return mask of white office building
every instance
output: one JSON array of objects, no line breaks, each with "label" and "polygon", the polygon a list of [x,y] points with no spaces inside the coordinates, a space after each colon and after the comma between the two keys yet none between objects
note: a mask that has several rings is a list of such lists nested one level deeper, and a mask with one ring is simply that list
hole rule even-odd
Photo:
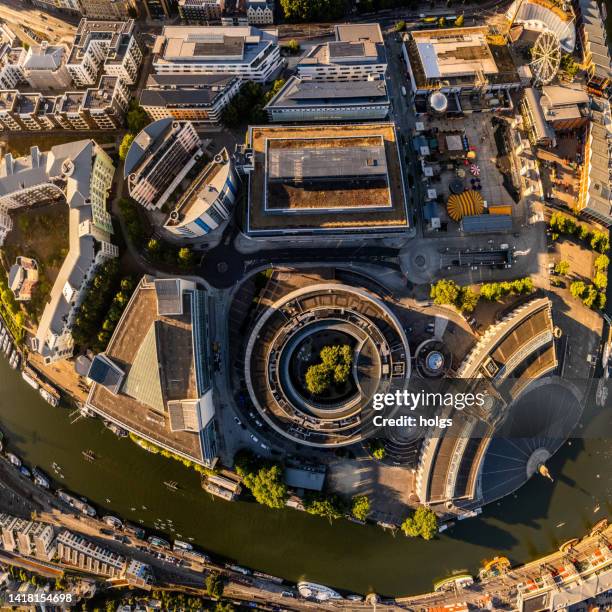
[{"label": "white office building", "polygon": [[384,78],[387,67],[386,56],[382,34],[379,24],[341,24],[335,26],[335,41],[316,45],[297,64],[298,75],[303,79],[326,80],[362,80],[374,75]]},{"label": "white office building", "polygon": [[283,64],[280,54],[277,32],[261,30],[250,26],[235,27],[213,26],[166,26],[156,40],[153,50],[153,69],[157,74],[180,73],[204,74],[217,75],[222,74],[239,76],[246,80],[261,82],[269,81],[277,75]]}]

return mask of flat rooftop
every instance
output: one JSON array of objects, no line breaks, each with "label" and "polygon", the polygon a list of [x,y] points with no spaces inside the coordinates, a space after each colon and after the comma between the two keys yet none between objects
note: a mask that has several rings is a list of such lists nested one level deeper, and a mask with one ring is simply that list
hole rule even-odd
[{"label": "flat rooftop", "polygon": [[335,81],[319,81],[303,80],[299,77],[293,76],[270,102],[266,108],[288,107],[293,108],[315,106],[331,106],[341,104],[346,105],[383,104],[389,102],[385,80]]},{"label": "flat rooftop", "polygon": [[249,143],[253,150],[254,170],[250,175],[248,224],[250,232],[285,233],[340,231],[386,231],[404,229],[408,227],[404,187],[394,125],[387,123],[376,124],[341,126],[251,127],[249,131]]},{"label": "flat rooftop", "polygon": [[237,77],[224,75],[192,75],[181,75],[170,74],[166,75],[150,75],[147,81],[147,86],[141,93],[140,102],[142,106],[155,106],[175,108],[185,106],[194,106],[210,105],[217,99],[225,94],[229,88],[235,84]]},{"label": "flat rooftop", "polygon": [[154,60],[154,65],[167,64],[202,63],[206,64],[235,62],[242,63],[251,63],[268,45],[277,43],[277,35],[273,32],[265,31],[249,26],[242,27],[206,26],[165,26],[161,35],[157,37],[153,48]]},{"label": "flat rooftop", "polygon": [[444,78],[450,76],[460,76],[482,72],[486,74],[495,74],[499,72],[486,39],[486,30],[482,28],[466,28],[464,29],[416,31],[412,33],[425,73],[426,78]]},{"label": "flat rooftop", "polygon": [[[183,315],[170,316],[158,315],[157,297],[154,285],[143,280],[139,285],[109,343],[105,354],[126,373],[126,383],[123,390],[138,391],[141,398],[152,396],[151,387],[158,383],[164,403],[179,399],[197,399],[194,358],[192,347],[192,325],[190,304],[188,296],[183,296]],[[203,460],[198,433],[170,430],[168,412],[163,413],[123,392],[116,395],[100,384],[93,384],[87,403],[97,411],[128,429],[184,454],[198,461]],[[155,331],[154,343],[148,348],[152,327]],[[159,383],[149,379],[159,372]]]},{"label": "flat rooftop", "polygon": [[119,77],[106,75],[100,79],[98,87],[91,88],[86,90],[84,105],[84,107],[91,109],[104,109],[111,105],[116,85]]},{"label": "flat rooftop", "polygon": [[490,36],[487,27],[469,27],[438,30],[424,30],[411,32],[409,40],[406,44],[412,72],[418,86],[441,81],[449,81],[451,85],[472,83],[482,75],[491,83],[519,82],[519,77],[505,41]]}]

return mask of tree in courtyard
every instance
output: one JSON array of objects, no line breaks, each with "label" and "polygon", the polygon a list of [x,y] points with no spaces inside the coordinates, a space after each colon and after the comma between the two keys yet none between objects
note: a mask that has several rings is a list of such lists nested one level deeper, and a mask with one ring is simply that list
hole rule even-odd
[{"label": "tree in courtyard", "polygon": [[479,295],[468,287],[461,288],[459,299],[459,310],[465,313],[469,313],[473,312],[477,305],[479,300]]},{"label": "tree in courtyard", "polygon": [[569,262],[565,260],[561,260],[556,264],[554,269],[557,274],[562,275],[564,276],[568,274],[570,270],[570,266]]},{"label": "tree in courtyard", "polygon": [[125,160],[127,156],[130,147],[135,137],[135,133],[126,133],[121,142],[119,149],[119,156],[121,160]]},{"label": "tree in courtyard", "polygon": [[314,395],[318,395],[326,391],[330,385],[330,380],[329,371],[324,364],[316,364],[309,367],[306,373],[305,380],[308,391]]},{"label": "tree in courtyard", "polygon": [[394,27],[396,32],[401,32],[405,30],[406,28],[406,22],[403,20],[397,21]]},{"label": "tree in courtyard", "polygon": [[607,286],[608,282],[608,278],[606,273],[602,271],[597,271],[594,277],[593,283],[597,289],[601,290],[605,290]]},{"label": "tree in courtyard", "polygon": [[151,122],[145,110],[134,100],[132,99],[127,116],[127,125],[130,132],[137,134]]},{"label": "tree in courtyard", "polygon": [[455,21],[455,26],[458,27],[462,27],[464,24],[464,15],[462,14],[460,15],[459,15]]},{"label": "tree in courtyard", "polygon": [[433,539],[438,532],[438,520],[436,515],[431,509],[421,505],[415,512],[402,523],[401,528],[407,537],[421,537],[426,540]]},{"label": "tree in courtyard", "polygon": [[598,293],[596,288],[592,285],[587,287],[587,288],[582,297],[583,304],[589,308],[593,307],[598,297]]},{"label": "tree in courtyard", "polygon": [[594,269],[597,271],[604,271],[608,269],[609,263],[609,258],[606,254],[601,254],[595,259],[594,264]]},{"label": "tree in courtyard", "polygon": [[365,521],[370,511],[371,504],[369,499],[366,495],[354,497],[352,501],[351,513],[353,517],[361,521]]},{"label": "tree in courtyard", "polygon": [[601,310],[605,309],[606,302],[607,300],[606,295],[603,291],[598,294],[597,301],[597,307]]},{"label": "tree in courtyard", "polygon": [[575,61],[571,54],[566,53],[562,55],[560,63],[560,68],[572,79],[575,77],[579,70],[579,65]]},{"label": "tree in courtyard", "polygon": [[235,606],[230,602],[217,602],[217,603],[214,609],[214,612],[235,612],[236,610]]},{"label": "tree in courtyard", "polygon": [[224,590],[224,580],[222,576],[218,573],[210,573],[205,580],[205,586],[207,594],[215,599],[219,599],[222,595]]},{"label": "tree in courtyard", "polygon": [[319,355],[321,363],[311,365],[307,370],[305,378],[306,386],[309,392],[316,395],[325,392],[333,383],[337,384],[341,384],[347,381],[350,374],[352,362],[352,351],[350,345],[331,345],[322,348]]},{"label": "tree in courtyard", "polygon": [[570,284],[570,293],[573,297],[577,298],[581,298],[585,292],[586,286],[583,281],[575,281]]}]

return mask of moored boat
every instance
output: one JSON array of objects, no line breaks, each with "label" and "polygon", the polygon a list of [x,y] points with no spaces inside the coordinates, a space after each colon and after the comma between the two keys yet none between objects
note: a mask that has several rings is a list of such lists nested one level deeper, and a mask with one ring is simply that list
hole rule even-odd
[{"label": "moored boat", "polygon": [[105,420],[104,422],[104,426],[117,436],[121,438],[127,437],[130,433],[125,429],[112,422]]},{"label": "moored boat", "polygon": [[62,490],[58,490],[57,493],[58,497],[73,508],[78,510],[82,513],[88,516],[92,517],[96,517],[96,512],[94,508],[84,499],[80,499]]},{"label": "moored boat", "polygon": [[38,467],[34,466],[32,470],[32,473],[34,477],[34,483],[42,488],[46,489],[50,489],[50,480],[44,472]]},{"label": "moored boat", "polygon": [[123,525],[122,521],[118,518],[116,517],[111,515],[107,515],[102,518],[103,521],[108,525],[116,529],[123,529]]},{"label": "moored boat", "polygon": [[10,452],[6,454],[7,458],[11,464],[17,467],[21,467],[22,463],[21,459],[14,454]]},{"label": "moored boat", "polygon": [[42,387],[40,387],[39,390],[40,396],[52,406],[56,408],[59,404],[59,397],[58,397]]},{"label": "moored boat", "polygon": [[176,550],[189,551],[193,550],[193,546],[189,543],[178,540],[174,540],[173,550]]},{"label": "moored boat", "polygon": [[305,581],[300,581],[298,584],[298,591],[302,597],[309,599],[313,599],[317,601],[326,601],[336,599],[342,599],[342,596],[334,590],[327,586]]},{"label": "moored boat", "polygon": [[27,478],[31,478],[31,473],[29,469],[26,466],[22,465],[19,468],[20,473],[25,477]]},{"label": "moored boat", "polygon": [[147,540],[150,545],[155,546],[161,548],[169,549],[171,548],[169,542],[163,539],[156,536],[150,536]]},{"label": "moored boat", "polygon": [[460,575],[451,576],[447,578],[443,579],[439,581],[434,584],[434,591],[441,591],[450,589],[455,588],[464,588],[470,586],[474,583],[473,577],[469,574],[458,574]]},{"label": "moored boat", "polygon": [[32,376],[28,371],[24,369],[22,372],[22,377],[24,381],[32,387],[32,388],[37,389],[39,388],[39,384]]}]

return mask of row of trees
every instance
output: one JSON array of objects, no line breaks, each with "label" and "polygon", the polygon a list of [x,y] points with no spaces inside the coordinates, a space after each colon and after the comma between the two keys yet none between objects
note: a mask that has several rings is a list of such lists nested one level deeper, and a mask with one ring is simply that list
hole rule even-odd
[{"label": "row of trees", "polygon": [[461,287],[455,281],[447,279],[442,279],[431,286],[430,295],[436,305],[452,305],[462,312],[469,313],[474,310],[478,302],[478,295],[468,287]]},{"label": "row of trees", "polygon": [[86,288],[86,296],[77,311],[72,334],[76,345],[82,348],[89,348],[95,352],[99,352],[104,350],[120,317],[129,300],[134,287],[134,281],[129,277],[120,278],[119,262],[116,258],[107,261],[100,265]]},{"label": "row of trees", "polygon": [[129,435],[130,439],[149,452],[153,454],[158,454],[166,458],[172,459],[181,463],[186,467],[191,468],[199,473],[209,475],[215,473],[214,469],[205,467],[192,461],[160,447],[130,432]]},{"label": "row of trees", "polygon": [[312,365],[307,369],[305,379],[307,388],[310,393],[317,395],[325,392],[334,384],[341,384],[347,381],[350,373],[353,358],[352,353],[352,348],[348,345],[330,345],[322,348],[319,355],[321,362],[317,364]]},{"label": "row of trees", "polygon": [[24,335],[23,326],[25,323],[25,316],[21,310],[19,305],[15,299],[13,292],[9,288],[6,276],[2,273],[0,276],[0,313],[3,319],[16,341],[20,342]]},{"label": "row of trees", "polygon": [[573,297],[582,300],[583,304],[589,308],[597,308],[603,310],[606,304],[606,299],[605,288],[601,289],[594,284],[588,284],[583,281],[575,281],[570,284],[570,292]]},{"label": "row of trees", "polygon": [[[280,4],[286,21],[297,22],[332,21],[340,18],[345,14],[347,7],[346,0],[280,0]],[[368,0],[362,0],[367,2]]]},{"label": "row of trees", "polygon": [[460,311],[466,313],[472,313],[481,298],[491,301],[498,301],[510,295],[525,295],[533,292],[535,288],[532,280],[528,277],[509,281],[486,283],[481,286],[479,294],[468,287],[462,287],[452,280],[442,279],[431,286],[430,295],[436,305],[452,305]]},{"label": "row of trees", "polygon": [[573,236],[587,244],[591,249],[602,254],[608,253],[610,246],[609,236],[608,233],[593,230],[577,221],[573,218],[556,211],[551,216],[549,222],[549,226],[551,230],[551,236],[555,241],[561,235]]},{"label": "row of trees", "polygon": [[[257,83],[253,81],[248,81],[242,85],[238,93],[226,107],[223,112],[221,118],[224,125],[229,128],[233,128],[245,124],[258,124],[267,123],[267,116],[264,107],[282,87],[286,81],[282,79],[278,79],[273,84],[270,90],[265,92],[261,83]],[[293,48],[292,43],[297,44],[295,40],[287,44]],[[299,52],[299,44],[297,50]]]},{"label": "row of trees", "polygon": [[533,282],[529,276],[511,281],[498,282],[490,283],[486,283],[481,286],[479,296],[489,301],[498,301],[510,295],[523,295],[532,293],[535,290]]}]

